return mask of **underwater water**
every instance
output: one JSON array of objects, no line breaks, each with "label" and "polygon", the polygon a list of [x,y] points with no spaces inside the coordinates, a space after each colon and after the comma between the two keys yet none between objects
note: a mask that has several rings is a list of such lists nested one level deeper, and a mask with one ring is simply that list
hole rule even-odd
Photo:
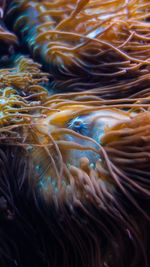
[{"label": "underwater water", "polygon": [[148,0],[89,0],[1,0],[0,5],[0,166],[0,266],[5,267],[116,267],[149,267],[150,213],[149,203],[150,193],[150,78],[150,4]]}]

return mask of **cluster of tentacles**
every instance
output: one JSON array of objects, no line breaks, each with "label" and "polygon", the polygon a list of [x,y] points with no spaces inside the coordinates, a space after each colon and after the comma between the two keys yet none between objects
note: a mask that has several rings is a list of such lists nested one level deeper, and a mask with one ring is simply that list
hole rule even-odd
[{"label": "cluster of tentacles", "polygon": [[[16,0],[11,3],[8,19],[16,17],[14,21],[14,28],[15,32],[19,33],[24,43],[29,49],[33,57],[41,61],[44,65],[53,75],[53,87],[58,90],[75,89],[87,89],[98,88],[107,84],[113,84],[118,78],[132,81],[140,76],[149,73],[150,34],[149,25],[149,0],[145,1],[138,0],[122,1],[100,1],[90,0],[71,1],[73,0],[64,1],[60,0],[56,1],[44,1]],[[121,98],[119,93],[111,96]],[[87,76],[91,82],[87,84]]]},{"label": "cluster of tentacles", "polygon": [[0,70],[0,232],[0,265],[4,267],[30,267],[80,267],[149,267],[150,263],[149,247],[150,233],[150,210],[149,206],[150,196],[150,83],[150,4],[148,0],[111,1],[83,0],[32,1],[28,0],[2,0],[0,4]]}]

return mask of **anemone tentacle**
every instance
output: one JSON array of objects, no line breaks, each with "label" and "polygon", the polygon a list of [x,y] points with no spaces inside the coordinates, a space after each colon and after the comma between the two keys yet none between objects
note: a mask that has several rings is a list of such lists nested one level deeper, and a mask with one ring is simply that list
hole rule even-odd
[{"label": "anemone tentacle", "polygon": [[[18,44],[17,52],[12,51],[11,64],[7,64],[7,60],[0,60],[4,65],[0,70],[0,235],[0,266],[45,267],[149,267],[150,263],[149,249],[150,231],[150,211],[149,207],[150,189],[150,89],[149,58],[150,32],[149,27],[150,5],[148,0],[111,1],[85,0],[38,0],[34,1],[26,0],[1,0],[0,5],[0,37],[12,45]],[[39,63],[34,62],[30,57],[36,59]],[[54,88],[62,93],[56,94]],[[28,57],[20,54],[29,53]],[[46,68],[50,74],[44,72]],[[5,22],[10,31],[6,29]]]},{"label": "anemone tentacle", "polygon": [[[56,266],[93,266],[148,266],[148,256],[145,251],[148,247],[149,233],[147,231],[150,219],[148,204],[150,195],[149,188],[149,132],[150,125],[149,98],[140,98],[116,100],[104,100],[92,92],[82,92],[65,94],[49,95],[45,88],[40,85],[41,77],[47,78],[38,71],[37,65],[27,60],[28,67],[25,68],[27,72],[35,66],[36,72],[35,79],[33,71],[32,80],[40,89],[40,107],[35,94],[35,87],[28,84],[22,92],[22,83],[17,83],[18,93],[14,90],[18,78],[10,80],[12,88],[5,87],[3,83],[3,94],[0,98],[3,103],[2,110],[9,113],[7,117],[1,117],[0,144],[1,167],[0,172],[1,214],[2,222],[0,227],[5,233],[5,227],[14,226],[7,232],[14,245],[3,237],[3,244],[1,248],[0,259],[5,265],[16,262],[25,266],[29,264],[21,249],[25,249],[29,255],[33,252],[31,259],[32,266],[48,266],[52,264]],[[23,236],[24,244],[20,246],[20,238],[13,236],[16,230]],[[33,208],[34,214],[25,207],[29,205]],[[11,75],[11,71],[6,70],[7,75]],[[33,240],[29,246],[29,239]],[[133,169],[133,164],[138,165]],[[21,64],[17,64],[16,70]],[[19,62],[26,59],[21,58]],[[7,254],[4,253],[7,247]]]},{"label": "anemone tentacle", "polygon": [[[90,89],[94,86],[99,88],[103,85],[112,84],[117,80],[128,79],[132,82],[135,76],[138,78],[149,72],[149,51],[150,46],[149,25],[149,18],[150,14],[149,5],[149,1],[138,0],[130,1],[104,1],[71,1],[38,1],[34,2],[29,0],[18,1],[13,1],[8,9],[8,19],[10,19],[10,14],[13,14],[13,18],[16,17],[14,21],[14,30],[21,33],[21,37],[28,46],[31,52],[33,57],[43,62],[53,76],[53,88],[62,90],[62,82],[71,78],[72,82],[71,85],[74,90],[85,89]],[[63,90],[70,85],[70,81]],[[87,76],[89,82],[87,85]]]}]

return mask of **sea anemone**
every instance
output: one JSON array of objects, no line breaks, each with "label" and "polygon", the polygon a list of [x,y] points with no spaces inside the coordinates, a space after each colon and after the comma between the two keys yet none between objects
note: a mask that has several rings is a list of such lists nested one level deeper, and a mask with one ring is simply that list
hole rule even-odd
[{"label": "sea anemone", "polygon": [[[120,267],[133,266],[148,266],[149,258],[147,252],[149,245],[149,208],[148,204],[149,196],[149,131],[150,125],[149,98],[113,100],[104,100],[91,92],[60,94],[50,96],[41,85],[39,94],[40,106],[32,86],[25,86],[23,95],[18,87],[17,93],[12,91],[5,95],[5,104],[7,99],[7,109],[9,121],[6,117],[1,118],[0,140],[1,144],[0,156],[1,162],[0,198],[1,218],[0,230],[2,237],[0,255],[0,261],[3,266],[60,266],[80,266],[85,267],[116,266]],[[19,102],[14,99],[16,106],[12,107],[9,101],[10,94],[14,94]]]},{"label": "sea anemone", "polygon": [[[105,85],[116,84],[116,80],[133,80],[141,75],[149,73],[149,50],[150,42],[149,21],[150,13],[149,1],[144,0],[120,1],[117,0],[113,1],[78,0],[60,1],[47,1],[13,0],[7,10],[6,20],[10,21],[11,15],[14,25],[13,29],[20,35],[22,41],[28,46],[33,57],[41,61],[53,76],[53,81],[52,85],[55,89],[66,90],[70,85],[73,90],[85,89],[99,88]],[[119,98],[119,93],[115,97]],[[65,85],[61,82],[64,81]]]},{"label": "sea anemone", "polygon": [[[149,55],[149,2],[143,0],[120,1],[66,1],[43,1],[13,0],[3,4],[0,14],[6,13],[5,21],[11,32],[10,19],[12,19],[13,28],[20,38],[21,52],[27,50],[23,43],[27,44],[31,55],[43,63],[42,67],[49,70],[50,74],[40,71],[41,65],[26,56],[12,57],[13,61],[9,68],[0,69],[0,226],[0,266],[79,267],[149,267],[150,263],[149,251],[149,242],[150,236],[149,229],[150,211],[149,207],[150,187],[149,179],[150,167],[149,144],[150,140]],[[60,89],[68,93],[53,94],[53,88]],[[71,92],[72,89],[85,89],[81,92]]]}]

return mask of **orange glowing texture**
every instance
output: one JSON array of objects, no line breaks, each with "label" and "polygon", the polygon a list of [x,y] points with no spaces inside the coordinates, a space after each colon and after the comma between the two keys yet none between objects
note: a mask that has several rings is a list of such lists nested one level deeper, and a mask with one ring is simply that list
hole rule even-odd
[{"label": "orange glowing texture", "polygon": [[119,0],[109,1],[82,0],[54,1],[31,1],[27,0],[21,1],[12,1],[10,12],[14,16],[19,12],[14,23],[14,28],[16,32],[21,31],[24,39],[31,50],[33,56],[45,64],[52,74],[58,78],[53,82],[57,85],[59,79],[63,80],[66,77],[70,77],[75,88],[82,87],[86,88],[87,76],[91,87],[100,86],[100,81],[107,83],[109,77],[109,85],[114,78],[119,78],[120,76],[127,77],[134,75],[142,75],[148,72],[150,63],[149,59],[150,55],[150,24],[148,20],[150,9],[148,0],[118,1]]}]

